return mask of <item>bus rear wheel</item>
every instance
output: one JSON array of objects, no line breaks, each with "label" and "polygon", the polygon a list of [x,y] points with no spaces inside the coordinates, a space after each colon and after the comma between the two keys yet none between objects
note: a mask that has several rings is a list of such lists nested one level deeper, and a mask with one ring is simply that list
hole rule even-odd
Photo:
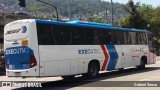
[{"label": "bus rear wheel", "polygon": [[99,68],[97,64],[98,63],[91,62],[88,67],[88,73],[85,75],[89,78],[93,78],[96,77],[99,73]]},{"label": "bus rear wheel", "polygon": [[68,76],[60,76],[65,80],[71,80],[75,78],[75,75],[72,75]]},{"label": "bus rear wheel", "polygon": [[120,72],[124,72],[124,68],[121,68],[117,70]]}]

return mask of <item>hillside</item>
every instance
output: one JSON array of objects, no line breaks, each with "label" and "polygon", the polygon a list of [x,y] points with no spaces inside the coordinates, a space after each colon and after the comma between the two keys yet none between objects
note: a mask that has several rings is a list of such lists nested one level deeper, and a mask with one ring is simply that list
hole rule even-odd
[{"label": "hillside", "polygon": [[[110,22],[111,15],[110,10],[111,12],[111,6],[109,2],[105,2],[101,0],[70,0],[70,7],[71,15],[72,19],[80,19],[88,20],[88,18],[94,17],[99,18],[106,19],[105,16],[105,12],[107,7],[107,21]],[[35,0],[26,0],[27,7],[22,10],[20,8],[18,4],[18,0],[1,0],[0,2],[0,6],[1,12],[9,10],[9,12],[15,12],[19,11],[24,12],[30,15],[36,16],[47,17],[51,17],[52,14],[55,13],[55,12],[54,8],[51,7],[42,3],[38,2]],[[43,0],[45,1],[53,4],[57,7],[58,11],[60,14],[61,18],[67,18],[68,16],[68,0]],[[114,21],[117,22],[122,19],[126,16],[128,15],[127,12],[124,11],[123,8],[122,4],[116,3],[114,3]]]}]

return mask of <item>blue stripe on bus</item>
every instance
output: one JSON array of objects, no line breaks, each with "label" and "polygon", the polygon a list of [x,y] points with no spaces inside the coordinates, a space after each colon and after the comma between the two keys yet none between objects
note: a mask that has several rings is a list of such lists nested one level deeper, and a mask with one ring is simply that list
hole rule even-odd
[{"label": "blue stripe on bus", "polygon": [[103,26],[103,24],[101,25],[85,24],[75,23],[70,23],[64,22],[54,21],[44,20],[36,19],[36,23],[47,24],[61,25],[70,26],[84,27],[91,28],[96,28],[108,30],[114,30],[127,31],[143,32],[149,32],[147,30],[143,30],[131,28],[123,28],[117,27],[107,26]]},{"label": "blue stripe on bus", "polygon": [[107,70],[114,70],[117,63],[118,58],[118,54],[114,45],[106,45],[106,47],[108,51],[110,58],[108,63]]}]

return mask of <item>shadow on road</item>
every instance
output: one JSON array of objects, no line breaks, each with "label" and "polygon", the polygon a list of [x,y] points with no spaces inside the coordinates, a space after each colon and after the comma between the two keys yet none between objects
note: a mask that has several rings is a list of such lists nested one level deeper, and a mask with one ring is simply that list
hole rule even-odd
[{"label": "shadow on road", "polygon": [[[143,70],[139,70],[136,68],[132,68],[126,69],[122,72],[116,71],[108,72],[99,74],[99,76],[94,79],[87,79],[82,77],[78,77],[72,80],[68,81],[64,80],[52,81],[44,83],[42,83],[42,86],[45,88],[29,88],[30,90],[34,89],[33,90],[37,89],[41,90],[48,89],[67,89],[75,87],[94,87],[95,84],[99,84],[97,83],[100,82],[102,80],[110,79],[113,78],[125,76],[130,75],[135,75],[133,74],[148,72],[156,70],[160,70],[160,67],[147,67],[147,68]],[[17,89],[13,89],[16,90],[28,90],[28,88],[19,88]],[[94,83],[93,85],[89,83]]]}]

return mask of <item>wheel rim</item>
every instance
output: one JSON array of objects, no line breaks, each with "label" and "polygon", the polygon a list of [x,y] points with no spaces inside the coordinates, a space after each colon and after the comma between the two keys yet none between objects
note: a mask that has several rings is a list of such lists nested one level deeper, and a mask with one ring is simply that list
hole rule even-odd
[{"label": "wheel rim", "polygon": [[141,61],[141,67],[142,69],[145,68],[145,62],[143,61]]},{"label": "wheel rim", "polygon": [[92,76],[96,76],[97,72],[97,68],[94,66],[92,66],[90,70],[90,72]]}]

